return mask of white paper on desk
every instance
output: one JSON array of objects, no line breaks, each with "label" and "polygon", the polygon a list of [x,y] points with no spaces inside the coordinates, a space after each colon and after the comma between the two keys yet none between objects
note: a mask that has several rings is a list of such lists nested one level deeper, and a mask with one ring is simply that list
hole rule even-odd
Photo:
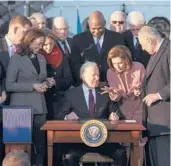
[{"label": "white paper on desk", "polygon": [[130,123],[136,123],[138,121],[134,120],[125,120],[125,122]]}]

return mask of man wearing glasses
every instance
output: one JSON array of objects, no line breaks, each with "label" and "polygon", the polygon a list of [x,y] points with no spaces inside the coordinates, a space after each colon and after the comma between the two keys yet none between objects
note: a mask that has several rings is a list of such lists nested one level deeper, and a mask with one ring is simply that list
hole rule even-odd
[{"label": "man wearing glasses", "polygon": [[72,40],[72,39],[68,37],[69,33],[69,26],[67,22],[64,17],[56,17],[53,22],[53,25],[52,30],[56,37],[57,37],[58,45],[61,49],[61,51],[62,51],[64,55],[69,56],[71,54]]},{"label": "man wearing glasses", "polygon": [[137,11],[133,11],[129,13],[127,19],[129,28],[130,29],[124,32],[123,33],[124,37],[126,46],[129,48],[132,54],[133,61],[136,61],[142,63],[146,69],[146,67],[150,58],[150,55],[145,51],[143,51],[141,46],[137,37],[138,35],[139,30],[145,25],[145,20],[144,16],[141,12]]},{"label": "man wearing glasses", "polygon": [[110,19],[110,30],[115,31],[120,33],[125,32],[127,28],[126,15],[124,12],[120,11],[116,11],[112,13]]}]

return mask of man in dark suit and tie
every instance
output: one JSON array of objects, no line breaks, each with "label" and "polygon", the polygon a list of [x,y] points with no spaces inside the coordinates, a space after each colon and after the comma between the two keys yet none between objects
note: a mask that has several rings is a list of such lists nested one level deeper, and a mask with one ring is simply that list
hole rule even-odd
[{"label": "man in dark suit and tie", "polygon": [[56,17],[53,22],[53,24],[52,29],[54,34],[56,35],[57,39],[57,43],[64,55],[68,56],[68,58],[71,53],[72,44],[72,40],[69,36],[68,38],[69,30],[69,26],[67,22],[64,17]]},{"label": "man in dark suit and tie", "polygon": [[12,18],[9,24],[9,27],[8,34],[6,34],[4,38],[0,39],[0,62],[2,66],[2,72],[3,70],[2,76],[3,82],[4,82],[6,75],[6,73],[8,65],[9,60],[11,56],[15,54],[18,50],[16,49],[18,49],[22,39],[23,39],[23,37],[27,31],[32,25],[31,23],[26,17],[22,16],[17,16],[13,18]]},{"label": "man in dark suit and tie", "polygon": [[151,56],[149,63],[147,67],[144,81],[144,85],[143,89],[144,93],[144,100],[143,98],[144,106],[144,123],[147,127],[148,134],[149,156],[150,156],[151,166],[169,166],[170,162],[169,157],[170,159],[170,41],[166,38],[162,38],[157,30],[152,28],[153,27],[145,26],[138,32],[138,37],[143,49],[147,51]]},{"label": "man in dark suit and tie", "polygon": [[[2,93],[0,95],[0,103],[7,104],[9,104],[9,94],[6,101],[5,82],[6,74],[9,61],[10,57],[14,54],[15,54],[15,51],[17,51],[17,46],[20,44],[23,37],[28,29],[32,26],[31,23],[26,17],[22,16],[17,16],[13,18],[12,18],[9,24],[9,27],[8,34],[5,35],[5,37],[0,39],[0,65],[1,69],[0,78],[0,88],[2,91]],[[1,162],[1,157],[3,157],[2,151],[1,142],[0,143],[0,160]],[[2,116],[0,114],[0,133],[1,133],[1,129]],[[1,134],[0,135],[0,141],[2,140],[2,134]],[[4,102],[5,100],[5,103],[2,102]],[[2,112],[1,110],[0,113]]]},{"label": "man in dark suit and tie", "polygon": [[[99,70],[97,64],[93,62],[87,62],[83,64],[80,70],[80,77],[84,83],[77,87],[70,89],[66,94],[62,104],[59,113],[56,117],[63,120],[78,120],[99,119],[103,119],[118,120],[119,118],[123,118],[123,116],[120,112],[115,102],[110,101],[107,95],[102,95],[101,90],[97,88],[99,83]],[[70,156],[67,161],[67,166],[78,166],[79,158],[87,152],[96,152],[103,153],[111,157],[116,161],[115,165],[126,166],[127,161],[126,157],[126,153],[124,149],[121,145],[117,144],[105,144],[99,147],[95,148],[91,148],[83,144],[72,144],[66,147],[70,147],[68,152]]]},{"label": "man in dark suit and tie", "polygon": [[150,58],[150,56],[147,51],[142,50],[142,48],[139,42],[138,37],[138,32],[145,24],[145,19],[142,13],[138,11],[133,11],[129,13],[127,18],[128,20],[128,25],[130,28],[130,29],[124,32],[123,33],[123,34],[125,41],[126,46],[129,48],[132,54],[132,58],[134,62],[135,61],[142,63],[146,69],[146,67]]},{"label": "man in dark suit and tie", "polygon": [[124,39],[122,35],[116,32],[111,31],[106,29],[105,27],[106,23],[106,21],[103,15],[100,11],[95,11],[90,14],[88,22],[89,28],[89,30],[85,32],[79,34],[73,37],[73,44],[71,58],[70,57],[71,63],[71,68],[75,80],[75,84],[77,85],[81,84],[81,81],[79,77],[79,72],[81,65],[87,61],[97,62],[100,72],[100,82],[106,82],[106,73],[108,68],[107,61],[107,55],[109,51],[113,46],[118,45],[124,45]]}]

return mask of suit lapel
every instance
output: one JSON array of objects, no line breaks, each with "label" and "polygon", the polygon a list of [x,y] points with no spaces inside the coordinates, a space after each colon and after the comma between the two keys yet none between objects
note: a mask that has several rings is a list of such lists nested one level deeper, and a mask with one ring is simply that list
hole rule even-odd
[{"label": "suit lapel", "polygon": [[23,57],[23,61],[22,61],[25,67],[29,69],[27,70],[31,70],[34,74],[38,75],[38,74],[34,66],[31,61],[27,55],[24,55]]},{"label": "suit lapel", "polygon": [[102,45],[102,47],[100,55],[102,55],[108,43],[108,31],[106,30],[105,29],[103,42]]},{"label": "suit lapel", "polygon": [[97,113],[98,115],[98,110],[100,110],[101,104],[105,102],[104,101],[102,95],[101,96],[100,91],[97,87],[96,89],[96,99],[95,112],[94,116],[96,117]]},{"label": "suit lapel", "polygon": [[5,38],[4,36],[2,44],[2,48],[3,50],[8,52],[8,46]]},{"label": "suit lapel", "polygon": [[87,105],[83,90],[82,85],[80,85],[78,91],[79,101],[76,101],[79,103],[80,107],[80,111],[88,116],[90,116],[89,110]]},{"label": "suit lapel", "polygon": [[155,68],[158,62],[161,57],[167,46],[168,42],[167,40],[164,40],[156,54],[154,58],[152,63],[151,64],[149,63],[151,66],[150,65],[148,71],[147,69],[146,78],[148,78],[149,77]]},{"label": "suit lapel", "polygon": [[[43,57],[42,59],[42,55],[37,55],[37,57],[39,64],[40,68],[40,72],[39,75],[41,75],[41,74],[44,70],[44,65],[45,63]],[[37,74],[37,71],[36,72]]]},{"label": "suit lapel", "polygon": [[[87,39],[88,45],[89,45],[93,44],[94,46],[90,49],[92,49],[92,53],[95,53],[93,54],[97,56],[98,55],[99,55],[96,45],[94,41],[94,39],[90,32],[88,30],[87,35],[88,41]],[[90,44],[90,43],[91,43],[92,44]]]}]

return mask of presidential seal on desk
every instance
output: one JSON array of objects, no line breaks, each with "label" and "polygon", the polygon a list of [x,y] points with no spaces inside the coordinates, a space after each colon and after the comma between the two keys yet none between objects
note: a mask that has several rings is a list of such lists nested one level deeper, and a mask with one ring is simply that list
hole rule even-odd
[{"label": "presidential seal on desk", "polygon": [[106,141],[107,137],[107,129],[106,127],[101,121],[97,120],[88,120],[90,121],[86,121],[82,126],[80,130],[80,136],[83,142],[87,145],[91,147],[97,147],[101,145]]}]

